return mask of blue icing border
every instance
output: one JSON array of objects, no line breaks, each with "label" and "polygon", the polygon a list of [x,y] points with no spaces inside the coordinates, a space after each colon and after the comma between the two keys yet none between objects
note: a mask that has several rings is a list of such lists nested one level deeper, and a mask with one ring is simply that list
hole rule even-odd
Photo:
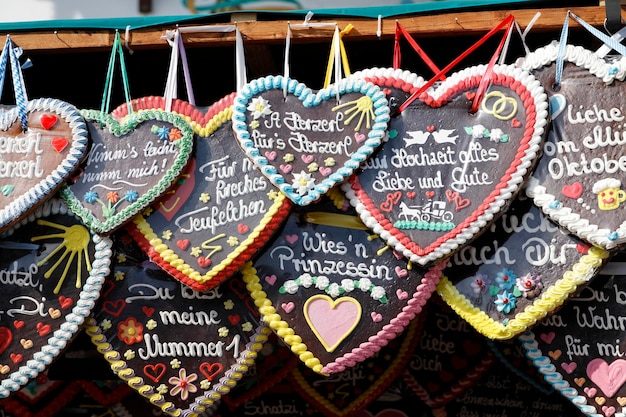
[{"label": "blue icing border", "polygon": [[[232,120],[232,124],[235,135],[244,151],[254,162],[264,175],[289,198],[295,203],[301,206],[307,205],[315,201],[336,185],[346,180],[376,149],[383,142],[390,117],[390,111],[384,92],[377,86],[372,83],[359,79],[345,79],[336,84],[315,93],[305,85],[293,79],[280,75],[265,77],[253,80],[244,85],[234,100]],[[282,90],[286,88],[286,93],[296,96],[302,103],[304,107],[311,108],[336,97],[337,90],[340,96],[349,93],[360,93],[370,98],[373,104],[374,116],[372,127],[367,134],[367,138],[362,144],[340,168],[317,184],[304,195],[300,196],[277,170],[258,150],[251,139],[250,133],[246,124],[246,114],[248,102],[257,95],[267,90]]]}]

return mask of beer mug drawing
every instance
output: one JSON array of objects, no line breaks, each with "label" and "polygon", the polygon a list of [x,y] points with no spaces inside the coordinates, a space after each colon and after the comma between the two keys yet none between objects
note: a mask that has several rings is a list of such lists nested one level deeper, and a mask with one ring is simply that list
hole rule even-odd
[{"label": "beer mug drawing", "polygon": [[626,201],[626,191],[621,189],[621,181],[614,178],[607,178],[599,181],[594,184],[592,190],[598,197],[598,206],[600,210],[614,210],[618,208],[622,202]]}]

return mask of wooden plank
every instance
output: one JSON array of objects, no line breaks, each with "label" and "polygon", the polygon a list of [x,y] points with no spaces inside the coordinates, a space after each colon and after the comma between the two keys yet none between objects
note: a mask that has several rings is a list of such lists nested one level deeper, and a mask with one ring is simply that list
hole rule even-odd
[{"label": "wooden plank", "polygon": [[[451,12],[436,14],[423,14],[382,19],[382,38],[392,38],[395,32],[395,21],[398,20],[408,31],[416,36],[432,37],[474,35],[486,33],[509,14],[513,14],[523,29],[534,16],[538,9],[522,9],[516,10],[457,12]],[[11,34],[13,41],[25,50],[47,52],[61,50],[65,52],[87,50],[107,49],[112,46],[114,30],[71,30],[16,32]],[[246,42],[273,43],[284,42],[288,21],[242,21],[236,23]],[[377,19],[342,17],[324,20],[326,22],[336,22],[341,29],[351,23],[355,27],[343,40],[368,40],[376,38],[378,27]],[[175,29],[171,26],[144,28],[131,31],[128,46],[133,49],[152,48],[167,48],[167,43],[160,37],[169,29]],[[187,47],[225,46],[233,44],[236,37],[234,33],[184,33],[184,40]],[[542,14],[533,27],[533,32],[546,31],[559,31],[563,24],[567,8],[554,8],[539,10]],[[293,42],[325,42],[331,39],[333,34],[333,28],[307,28],[292,30]],[[589,7],[571,8],[573,12],[593,26],[602,27],[605,16],[603,7]],[[579,24],[572,22],[572,30],[576,30]]]}]

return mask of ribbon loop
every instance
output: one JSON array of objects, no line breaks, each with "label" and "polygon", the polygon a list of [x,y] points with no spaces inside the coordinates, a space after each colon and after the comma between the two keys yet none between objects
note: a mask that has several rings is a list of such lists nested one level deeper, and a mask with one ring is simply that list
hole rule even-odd
[{"label": "ribbon loop", "polygon": [[[435,74],[439,73],[441,69],[439,69],[411,35],[405,29],[396,19],[396,28],[395,32],[394,45],[393,68],[396,69],[400,69],[401,65],[401,58],[400,41],[401,37],[404,37],[419,56],[433,72]],[[442,75],[441,80],[445,80],[445,75]]]},{"label": "ribbon loop", "polygon": [[26,131],[28,127],[28,116],[26,108],[28,100],[23,79],[21,68],[18,57],[22,55],[22,48],[15,47],[9,35],[8,34],[0,58],[0,97],[1,97],[4,85],[7,65],[10,59],[14,91],[18,114],[23,131]]},{"label": "ribbon loop", "polygon": [[119,31],[116,30],[115,36],[110,57],[103,95],[101,104],[100,127],[103,126],[104,115],[109,113],[110,108],[110,104],[112,92],[112,83],[114,75],[114,70],[117,56],[119,55],[122,79],[126,102],[129,116],[133,114],[133,110],[131,102],[129,85],[123,51]]}]

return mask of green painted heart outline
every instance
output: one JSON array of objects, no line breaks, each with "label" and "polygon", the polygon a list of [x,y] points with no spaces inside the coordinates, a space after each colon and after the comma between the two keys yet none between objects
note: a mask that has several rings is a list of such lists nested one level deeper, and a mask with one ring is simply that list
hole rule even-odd
[{"label": "green painted heart outline", "polygon": [[[193,129],[182,116],[173,113],[157,110],[148,110],[132,113],[121,121],[99,111],[84,109],[81,113],[87,123],[92,139],[92,146],[82,173],[73,184],[65,185],[61,190],[61,196],[76,215],[82,219],[85,224],[97,233],[108,234],[124,224],[147,207],[173,185],[186,166],[193,151]],[[155,180],[152,185],[129,181],[121,176],[122,169],[135,180],[154,174]],[[144,156],[160,157],[164,154],[171,154],[172,158],[168,159],[164,158],[157,164],[157,158],[153,158],[152,165],[146,168],[146,159],[140,159],[142,151]],[[115,170],[105,171],[99,167],[98,163],[112,166]],[[157,147],[150,141],[145,141],[145,136],[153,135],[156,139]],[[107,151],[107,145],[119,146],[113,152]],[[131,162],[133,158],[142,163],[139,167]],[[109,141],[120,138],[117,142]],[[102,188],[105,192],[100,195]],[[122,140],[129,140],[125,144]]]}]

